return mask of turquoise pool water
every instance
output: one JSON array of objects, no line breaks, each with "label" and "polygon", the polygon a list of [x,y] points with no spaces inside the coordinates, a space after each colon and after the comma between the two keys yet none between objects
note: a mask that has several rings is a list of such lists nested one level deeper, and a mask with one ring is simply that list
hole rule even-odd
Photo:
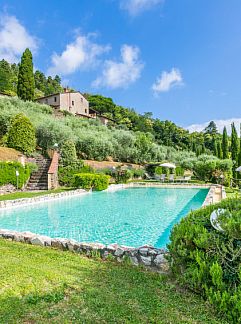
[{"label": "turquoise pool water", "polygon": [[79,196],[64,198],[52,201],[39,203],[21,207],[16,207],[0,211],[0,228],[9,229],[13,229],[19,231],[28,231],[52,237],[59,237],[75,239],[78,241],[93,242],[100,242],[105,244],[116,243],[124,245],[136,247],[148,244],[158,247],[165,247],[168,242],[171,228],[176,223],[191,210],[200,208],[207,194],[208,189],[172,189],[152,188],[132,188],[119,190],[112,192],[94,192]]}]

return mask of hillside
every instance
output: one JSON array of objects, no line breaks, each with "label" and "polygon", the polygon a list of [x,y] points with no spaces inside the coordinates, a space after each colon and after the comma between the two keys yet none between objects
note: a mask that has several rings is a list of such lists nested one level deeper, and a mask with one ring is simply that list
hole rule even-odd
[{"label": "hillside", "polygon": [[154,137],[151,133],[122,129],[115,127],[108,128],[100,124],[98,121],[79,118],[69,115],[61,119],[56,119],[52,112],[52,108],[46,105],[42,105],[32,102],[24,102],[17,98],[0,97],[0,137],[4,143],[4,135],[6,134],[13,116],[17,114],[22,113],[28,117],[33,124],[36,130],[37,144],[44,150],[52,147],[56,142],[61,147],[62,143],[67,140],[74,141],[76,148],[78,157],[82,159],[97,160],[101,161],[111,159],[114,161],[120,161],[134,163],[143,163],[153,161],[171,160],[175,162],[191,157],[195,157],[195,153],[184,151],[178,151],[173,148],[157,144]]},{"label": "hillside", "polygon": [[18,161],[22,154],[22,153],[19,152],[14,149],[5,147],[0,147],[0,161]]}]

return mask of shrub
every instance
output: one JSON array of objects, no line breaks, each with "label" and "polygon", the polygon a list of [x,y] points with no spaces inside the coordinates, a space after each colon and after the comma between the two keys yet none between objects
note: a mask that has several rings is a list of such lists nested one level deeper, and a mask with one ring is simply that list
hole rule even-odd
[{"label": "shrub", "polygon": [[62,185],[66,186],[71,187],[74,185],[74,180],[75,174],[80,173],[94,173],[94,169],[89,166],[84,166],[82,161],[78,161],[70,163],[68,165],[64,166],[63,165],[59,167],[58,172],[59,183]]},{"label": "shrub", "polygon": [[13,119],[10,126],[7,137],[7,145],[12,148],[14,148],[24,153],[29,155],[31,153],[35,150],[36,144],[35,130],[32,124],[28,118],[22,114],[17,114]]},{"label": "shrub", "polygon": [[164,174],[167,176],[169,176],[172,171],[172,168],[171,170],[168,168],[159,166],[155,168],[155,174],[159,175]]},{"label": "shrub", "polygon": [[61,162],[63,165],[67,165],[77,161],[77,158],[75,145],[73,141],[69,140],[68,140],[64,142],[61,147],[60,154],[61,158]]},{"label": "shrub", "polygon": [[[171,242],[168,247],[170,252],[170,263],[172,271],[180,283],[203,295],[207,299],[216,307],[219,312],[228,315],[230,321],[237,323],[241,323],[241,252],[241,199],[233,199],[231,200],[225,200],[218,204],[209,206],[203,209],[192,212],[177,225],[173,229],[170,238]],[[226,214],[220,216],[220,224],[224,231],[220,232],[214,229],[210,222],[210,216],[211,212],[220,208],[227,210]]]},{"label": "shrub", "polygon": [[182,167],[178,166],[177,166],[175,170],[175,175],[178,176],[184,176],[184,171],[185,171]]},{"label": "shrub", "polygon": [[127,182],[132,176],[132,171],[130,170],[123,169],[120,167],[118,167],[113,174],[114,175],[112,175],[115,180],[115,181],[117,184],[120,183],[127,183]]},{"label": "shrub", "polygon": [[145,172],[144,169],[138,168],[140,169],[135,168],[131,170],[133,178],[141,178],[139,177],[143,178]]},{"label": "shrub", "polygon": [[21,163],[17,162],[0,162],[0,186],[2,185],[11,184],[15,186],[16,187],[17,186],[17,182],[16,171],[20,172],[19,173],[18,182],[18,188],[22,188],[29,178],[33,169],[33,164],[26,164],[25,168]]},{"label": "shrub", "polygon": [[109,182],[110,177],[106,175],[99,174],[83,173],[81,174],[76,174],[75,176],[74,187],[80,188],[87,189],[87,190],[92,188],[92,189],[100,191],[100,190],[104,190],[108,188]]}]

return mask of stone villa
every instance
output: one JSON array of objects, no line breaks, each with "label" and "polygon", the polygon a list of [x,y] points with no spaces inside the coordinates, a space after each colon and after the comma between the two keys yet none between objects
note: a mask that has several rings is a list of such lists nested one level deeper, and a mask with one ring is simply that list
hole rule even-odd
[{"label": "stone villa", "polygon": [[70,91],[65,88],[63,93],[59,93],[53,94],[36,99],[36,101],[42,104],[46,104],[52,107],[56,116],[58,116],[58,113],[62,111],[66,111],[76,116],[76,117],[80,117],[90,119],[99,119],[103,125],[107,125],[112,120],[102,115],[97,111],[89,107],[89,103],[87,99],[78,91]]}]

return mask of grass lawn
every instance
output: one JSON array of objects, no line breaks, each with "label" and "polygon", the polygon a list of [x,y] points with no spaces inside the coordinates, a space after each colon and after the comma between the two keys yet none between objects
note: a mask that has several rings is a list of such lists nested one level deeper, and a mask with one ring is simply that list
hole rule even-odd
[{"label": "grass lawn", "polygon": [[124,264],[118,264],[108,261],[94,260],[71,253],[14,242],[0,239],[0,323],[179,323],[227,323],[215,315],[210,306],[194,294],[179,289],[165,277],[158,274],[149,272]]},{"label": "grass lawn", "polygon": [[70,190],[72,190],[72,188],[60,188],[58,189],[45,191],[33,192],[16,192],[8,194],[2,195],[0,195],[0,201],[7,200],[12,200],[24,198],[30,198],[45,195],[53,193],[59,193],[64,192]]}]

